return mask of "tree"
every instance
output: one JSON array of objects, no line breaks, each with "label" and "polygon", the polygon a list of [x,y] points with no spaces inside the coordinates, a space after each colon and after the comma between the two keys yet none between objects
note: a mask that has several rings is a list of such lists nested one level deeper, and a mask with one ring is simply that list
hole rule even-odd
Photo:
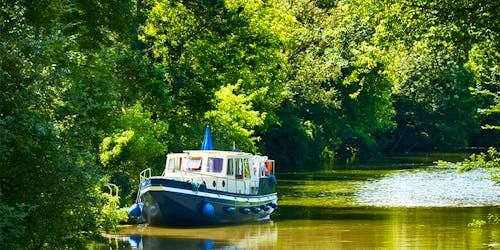
[{"label": "tree", "polygon": [[[391,120],[393,113],[391,94],[391,83],[383,72],[384,64],[380,57],[380,51],[373,43],[374,26],[359,15],[354,15],[355,8],[350,6],[348,2],[340,2],[336,4],[328,4],[324,2],[301,1],[293,6],[294,13],[300,25],[294,36],[294,45],[289,53],[290,71],[287,86],[290,91],[289,102],[282,106],[281,118],[284,122],[270,130],[266,144],[272,149],[271,156],[283,162],[296,151],[305,152],[309,154],[297,161],[289,162],[290,166],[307,166],[311,161],[348,159],[368,157],[378,150],[377,140],[378,135],[389,129],[394,125]],[[286,140],[280,144],[285,147],[273,147],[272,144],[279,140]],[[283,135],[290,132],[297,137]]]},{"label": "tree", "polygon": [[212,122],[209,123],[214,125],[215,131],[218,135],[217,137],[221,148],[229,149],[233,141],[241,149],[252,152],[256,152],[255,144],[260,138],[254,136],[254,128],[263,124],[267,113],[261,113],[252,109],[252,100],[260,93],[254,93],[248,96],[244,94],[235,94],[234,92],[239,90],[239,84],[235,85],[222,86],[221,89],[215,93],[216,99],[215,109],[207,112],[205,117]]},{"label": "tree", "polygon": [[479,129],[479,120],[476,112],[479,102],[478,97],[471,94],[470,89],[474,84],[474,77],[468,69],[459,65],[451,58],[445,54],[425,52],[425,48],[418,47],[419,53],[413,52],[404,56],[404,61],[414,60],[405,65],[392,66],[398,69],[392,73],[396,74],[394,82],[394,89],[395,105],[397,112],[395,119],[399,126],[392,132],[395,137],[395,143],[389,146],[391,151],[425,151],[430,149],[439,150],[448,150],[468,146],[469,136],[477,133]]},{"label": "tree", "polygon": [[482,99],[470,94],[469,88],[474,87],[477,82],[475,70],[470,67],[468,61],[473,48],[488,41],[493,41],[498,31],[488,28],[497,21],[490,18],[497,15],[495,11],[497,4],[492,4],[481,1],[445,3],[431,0],[425,1],[385,1],[381,2],[363,1],[351,1],[356,6],[355,13],[365,18],[374,26],[373,43],[379,49],[385,65],[384,69],[394,86],[394,91],[397,128],[388,135],[393,137],[394,145],[389,140],[388,151],[402,151],[440,149],[450,149],[467,146],[470,137],[478,132],[479,119],[475,113]]},{"label": "tree", "polygon": [[[172,90],[168,98],[172,108],[166,115],[172,137],[169,148],[175,152],[199,144],[205,125],[209,122],[215,122],[222,133],[229,133],[251,150],[255,147],[254,143],[257,139],[257,134],[262,134],[266,127],[273,123],[274,112],[283,100],[286,59],[284,52],[289,42],[294,20],[279,2],[215,1],[164,1],[145,2],[148,17],[140,35],[141,40],[145,43],[146,51],[156,66],[165,69],[165,81]],[[230,97],[228,89],[238,85],[237,95],[245,99],[244,104],[248,112],[266,113],[263,123],[254,123],[250,126],[236,123],[238,119],[231,121],[214,121],[228,111],[226,105],[217,101],[223,95]],[[241,131],[247,138],[234,134],[236,127],[255,131],[255,134]],[[230,115],[240,115],[231,111]],[[226,144],[228,139],[221,143]]]},{"label": "tree", "polygon": [[155,174],[163,172],[164,157],[167,149],[166,144],[166,137],[168,130],[168,125],[160,120],[152,121],[152,113],[144,109],[140,103],[136,103],[135,105],[127,109],[123,108],[121,114],[116,116],[113,127],[114,131],[104,138],[100,144],[99,159],[106,173],[112,177],[111,181],[120,187],[120,195],[122,204],[129,204],[134,202],[133,192],[139,184],[139,173],[146,168],[152,168]]},{"label": "tree", "polygon": [[[109,129],[109,117],[113,117],[122,105],[121,92],[114,87],[125,85],[117,62],[133,57],[133,53],[125,53],[128,47],[114,39],[119,34],[126,36],[120,25],[115,26],[112,21],[106,19],[110,6],[99,3],[88,5],[83,1],[44,2],[19,1],[10,3],[0,2],[0,93],[0,189],[1,211],[0,222],[2,235],[12,235],[6,241],[2,241],[0,247],[49,248],[63,248],[69,245],[75,246],[84,236],[97,234],[102,227],[100,218],[101,210],[107,203],[106,198],[101,196],[100,187],[106,176],[98,165],[97,154],[102,137]],[[93,15],[92,21],[85,15]],[[88,39],[90,33],[95,39]]]}]

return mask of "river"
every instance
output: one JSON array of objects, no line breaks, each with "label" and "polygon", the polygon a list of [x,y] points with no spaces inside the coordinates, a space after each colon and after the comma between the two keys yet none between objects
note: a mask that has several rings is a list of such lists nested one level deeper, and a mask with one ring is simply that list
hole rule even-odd
[{"label": "river", "polygon": [[489,249],[500,248],[500,225],[488,225],[478,228],[466,226],[476,219],[485,219],[490,215],[500,215],[500,188],[488,179],[488,172],[479,170],[458,174],[455,169],[432,167],[432,161],[410,159],[393,159],[379,163],[361,164],[344,166],[342,170],[328,169],[312,172],[293,172],[277,174],[279,185],[279,208],[271,217],[270,221],[252,224],[212,227],[174,228],[161,228],[146,226],[124,226],[119,234],[108,235],[104,242],[91,244],[89,248],[102,249],[361,249],[387,248],[398,249]]}]

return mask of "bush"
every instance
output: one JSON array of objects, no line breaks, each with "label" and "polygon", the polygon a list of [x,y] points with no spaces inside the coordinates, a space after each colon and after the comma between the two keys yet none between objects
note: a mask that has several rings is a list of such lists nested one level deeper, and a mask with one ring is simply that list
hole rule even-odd
[{"label": "bush", "polygon": [[99,229],[105,232],[115,232],[119,231],[119,224],[127,221],[128,217],[128,213],[126,208],[119,208],[119,196],[113,196],[104,192],[101,196],[104,203],[100,215],[98,219],[98,223]]},{"label": "bush", "polygon": [[0,249],[13,249],[20,248],[23,244],[19,241],[24,238],[26,229],[24,221],[30,212],[33,207],[29,205],[21,203],[22,204],[15,204],[15,206],[10,206],[2,202],[0,205]]}]

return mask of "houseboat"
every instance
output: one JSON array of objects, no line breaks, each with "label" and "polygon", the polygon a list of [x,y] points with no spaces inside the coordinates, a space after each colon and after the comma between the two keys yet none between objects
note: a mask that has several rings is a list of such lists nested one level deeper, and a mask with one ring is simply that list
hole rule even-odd
[{"label": "houseboat", "polygon": [[152,225],[189,225],[238,223],[263,220],[269,219],[270,214],[277,208],[277,182],[274,175],[275,167],[275,162],[267,157],[254,155],[246,152],[213,150],[210,134],[210,129],[207,127],[201,150],[191,150],[180,153],[171,153],[167,155],[165,169],[161,176],[151,176],[151,169],[146,169],[140,173],[140,184],[136,202],[129,210],[129,215],[136,220],[146,222]]}]

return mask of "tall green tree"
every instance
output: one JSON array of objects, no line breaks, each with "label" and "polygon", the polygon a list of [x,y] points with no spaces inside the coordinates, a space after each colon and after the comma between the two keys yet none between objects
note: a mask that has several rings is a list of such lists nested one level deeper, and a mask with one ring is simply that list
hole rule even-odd
[{"label": "tall green tree", "polygon": [[152,90],[157,82],[144,75],[136,75],[137,70],[155,75],[156,70],[144,66],[144,60],[131,48],[136,40],[133,28],[135,17],[135,2],[41,1],[17,1],[0,3],[0,133],[0,198],[2,205],[0,211],[1,248],[21,247],[26,248],[63,248],[77,243],[85,234],[90,235],[98,233],[106,222],[100,210],[109,204],[99,191],[109,172],[103,171],[99,164],[98,153],[102,139],[114,130],[112,120],[121,113],[122,107],[134,105],[139,99],[153,106],[155,98],[147,97],[162,91]]},{"label": "tall green tree", "polygon": [[374,45],[383,51],[382,56],[386,64],[385,71],[394,85],[394,89],[397,128],[388,135],[394,142],[389,141],[387,150],[395,151],[428,150],[435,149],[450,149],[467,146],[470,137],[478,132],[479,119],[475,111],[479,106],[481,100],[470,93],[469,89],[477,84],[476,74],[468,62],[472,48],[489,41],[494,41],[496,30],[489,27],[494,27],[497,4],[480,1],[459,1],[452,3],[425,1],[352,1],[357,7],[356,12],[366,16],[376,29],[373,38]]},{"label": "tall green tree", "polygon": [[[391,83],[383,72],[384,64],[380,57],[380,50],[373,44],[374,25],[354,13],[355,7],[350,6],[348,2],[329,3],[323,2],[300,1],[293,6],[294,14],[301,25],[294,34],[295,45],[289,54],[290,71],[287,85],[291,92],[289,100],[282,108],[281,118],[284,122],[270,130],[266,142],[273,156],[290,166],[309,166],[311,162],[318,162],[322,160],[349,159],[371,155],[378,150],[377,136],[393,126],[391,118],[394,113],[392,106],[391,91]],[[288,160],[296,151],[309,153],[300,159]],[[272,146],[279,140],[284,140],[279,147]],[[283,136],[287,133],[291,133],[296,136]]]},{"label": "tall green tree", "polygon": [[[231,133],[237,144],[250,150],[255,147],[254,143],[267,125],[273,122],[274,112],[281,102],[285,93],[284,84],[286,61],[284,50],[290,41],[290,36],[294,21],[293,17],[289,16],[285,6],[280,5],[280,1],[149,1],[145,3],[147,10],[147,22],[143,25],[140,37],[146,46],[146,50],[156,66],[165,69],[165,81],[172,91],[168,96],[173,108],[165,115],[170,127],[170,132],[175,138],[169,148],[175,151],[199,145],[205,123],[214,122],[214,131]],[[248,97],[249,112],[257,111],[264,122],[246,122],[214,120],[224,117],[241,116],[245,111],[241,114],[237,114],[225,104],[221,103],[220,97],[231,87],[235,95],[244,99]],[[218,140],[216,136],[215,143],[227,148],[227,140]]]},{"label": "tall green tree", "polygon": [[95,231],[97,226],[92,219],[97,211],[87,205],[98,200],[90,191],[99,180],[99,176],[93,174],[95,170],[94,166],[84,164],[93,161],[89,153],[80,154],[77,146],[72,145],[73,138],[67,137],[70,117],[64,120],[58,120],[57,109],[64,104],[61,91],[68,88],[67,68],[58,67],[58,63],[66,58],[57,51],[64,51],[72,46],[72,41],[65,42],[60,32],[54,32],[35,26],[27,17],[34,11],[25,5],[1,3],[2,14],[1,65],[2,76],[1,83],[1,150],[1,197],[3,205],[17,210],[8,210],[23,214],[23,219],[11,228],[2,228],[2,232],[16,230],[17,236],[7,240],[7,245],[31,248],[60,245],[61,240],[66,242],[73,239],[81,230]]}]

